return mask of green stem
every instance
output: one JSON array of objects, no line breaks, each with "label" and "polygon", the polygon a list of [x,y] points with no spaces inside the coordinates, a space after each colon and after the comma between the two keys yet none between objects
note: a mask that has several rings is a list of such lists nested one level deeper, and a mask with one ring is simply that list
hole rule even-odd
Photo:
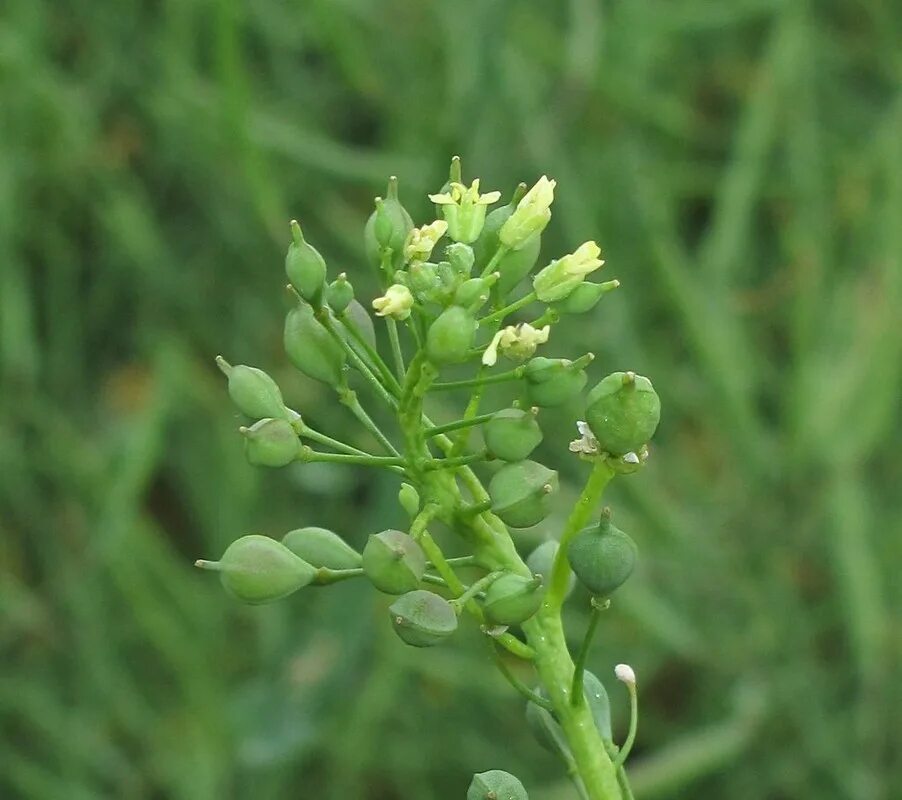
[{"label": "green stem", "polygon": [[472,417],[468,419],[464,418],[442,425],[437,426],[425,432],[425,437],[430,438],[445,433],[482,424],[488,422],[494,416],[493,412]]},{"label": "green stem", "polygon": [[386,451],[395,456],[400,456],[399,452],[381,430],[369,416],[360,404],[354,391],[345,386],[339,389],[339,399],[342,404],[345,405],[364,426],[380,443]]},{"label": "green stem", "polygon": [[400,343],[396,321],[392,317],[387,317],[386,322],[398,379],[402,382],[406,373],[406,369]]},{"label": "green stem", "polygon": [[469,464],[487,460],[487,454],[484,450],[483,452],[471,454],[466,456],[445,458],[432,459],[425,462],[424,469],[428,471],[433,470],[458,468]]},{"label": "green stem", "polygon": [[464,605],[487,587],[503,574],[500,570],[489,573],[473,583],[458,597],[450,602],[459,614],[463,609]]},{"label": "green stem", "polygon": [[351,335],[372,361],[375,365],[387,387],[398,397],[401,392],[400,385],[379,353],[370,343],[350,316],[345,312],[340,313],[339,318]]},{"label": "green stem", "polygon": [[636,683],[628,682],[626,686],[630,696],[630,723],[627,738],[621,748],[614,765],[618,768],[622,768],[634,744],[637,732],[638,714],[638,701]]},{"label": "green stem", "polygon": [[495,322],[501,321],[507,316],[527,306],[538,299],[534,290],[516,301],[477,321],[480,326]]},{"label": "green stem", "polygon": [[523,375],[525,371],[523,367],[518,367],[512,370],[484,377],[480,376],[470,379],[456,381],[438,382],[432,384],[429,391],[443,391],[474,387],[520,379]]},{"label": "green stem", "polygon": [[509,248],[503,244],[499,244],[498,248],[480,275],[481,278],[485,278],[493,272],[500,261],[509,251]]},{"label": "green stem", "polygon": [[571,703],[575,705],[584,701],[583,682],[585,666],[592,641],[601,617],[601,611],[606,607],[598,603],[593,596],[591,602],[592,609],[589,621],[579,653],[576,660],[574,671],[571,695]]},{"label": "green stem", "polygon": [[296,460],[307,462],[317,462],[362,465],[384,467],[393,467],[402,466],[407,462],[401,457],[383,456],[327,453],[313,450],[309,446],[304,446]]},{"label": "green stem", "polygon": [[529,701],[549,711],[553,710],[551,703],[546,699],[532,690],[518,678],[514,675],[501,656],[493,644],[492,651],[494,660],[497,667],[503,676],[513,688]]}]

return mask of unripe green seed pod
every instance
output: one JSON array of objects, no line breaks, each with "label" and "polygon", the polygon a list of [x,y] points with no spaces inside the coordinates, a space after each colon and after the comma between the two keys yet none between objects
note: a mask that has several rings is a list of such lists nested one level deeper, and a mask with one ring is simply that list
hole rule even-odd
[{"label": "unripe green seed pod", "polygon": [[221,356],[217,356],[216,362],[221,371],[227,376],[229,396],[240,412],[254,419],[267,418],[286,418],[287,412],[280,389],[274,380],[265,372],[253,367],[242,365],[231,366]]},{"label": "unripe green seed pod", "polygon": [[280,599],[309,584],[315,576],[315,569],[276,540],[260,535],[246,535],[231,544],[218,562],[199,560],[195,565],[201,568],[218,571],[223,586],[229,594],[242,601],[251,604],[262,604]]},{"label": "unripe green seed pod", "polygon": [[346,356],[342,348],[322,325],[316,320],[313,309],[304,302],[291,310],[286,317],[284,332],[284,347],[289,359],[296,368],[313,379],[335,386],[341,384]]},{"label": "unripe green seed pod", "polygon": [[459,278],[465,280],[469,278],[473,267],[475,258],[473,248],[468,244],[461,242],[455,242],[447,246],[445,250],[446,257],[452,268]]},{"label": "unripe green seed pod", "polygon": [[[376,349],[376,337],[374,324],[372,318],[364,306],[355,299],[352,299],[344,311],[343,316],[347,317],[356,327],[360,332],[362,336],[373,349]],[[346,331],[343,321],[339,320],[342,332],[347,334],[345,338],[352,338],[350,334]]]},{"label": "unripe green seed pod", "polygon": [[466,308],[472,313],[479,309],[488,300],[490,292],[490,286],[495,281],[483,278],[473,278],[463,282],[457,289],[455,293],[453,302],[457,305]]},{"label": "unripe green seed pod", "polygon": [[511,528],[525,528],[533,526],[545,518],[550,511],[551,496],[558,488],[558,473],[534,461],[527,460],[505,465],[492,478],[489,485],[489,492],[492,502],[492,510]]},{"label": "unripe green seed pod", "polygon": [[535,413],[514,408],[507,408],[499,411],[484,425],[483,432],[486,445],[490,453],[496,457],[505,461],[522,461],[528,457],[543,439],[543,434],[537,422]]},{"label": "unripe green seed pod", "polygon": [[512,774],[499,770],[492,770],[474,775],[467,793],[467,800],[528,800],[528,794],[520,781]]},{"label": "unripe green seed pod", "polygon": [[532,404],[542,407],[551,407],[561,405],[580,393],[588,380],[585,371],[574,366],[567,359],[551,359],[543,357],[535,357],[528,363],[524,374],[527,396]]},{"label": "unripe green seed pod", "polygon": [[238,429],[245,439],[245,454],[251,464],[270,467],[283,467],[293,462],[300,453],[302,445],[295,430],[287,420],[266,418],[249,427],[242,427]]},{"label": "unripe green seed pod", "polygon": [[649,379],[631,372],[615,372],[602,379],[590,392],[587,398],[586,420],[601,449],[616,456],[637,451],[651,439],[659,423],[661,409],[660,400]]},{"label": "unripe green seed pod", "polygon": [[458,626],[457,614],[449,602],[435,593],[423,590],[415,590],[404,594],[392,603],[389,609],[394,630],[406,644],[416,647],[428,647],[438,644],[452,634]]},{"label": "unripe green seed pod", "polygon": [[282,539],[282,543],[295,554],[316,568],[324,567],[330,569],[337,570],[359,568],[362,563],[362,556],[352,547],[334,532],[320,527],[310,526],[288,532]]},{"label": "unripe green seed pod", "polygon": [[610,512],[606,510],[597,526],[588,527],[576,535],[570,544],[567,553],[569,562],[579,581],[595,595],[601,597],[609,596],[629,578],[635,568],[638,552],[635,542],[625,533],[614,526],[610,519]]},{"label": "unripe green seed pod", "polygon": [[503,625],[514,625],[522,623],[534,615],[541,605],[543,597],[541,576],[528,577],[514,573],[506,573],[490,584],[486,591],[483,606],[484,613],[491,622]]},{"label": "unripe green seed pod", "polygon": [[459,306],[451,306],[441,313],[428,329],[426,347],[428,357],[434,364],[445,364],[458,363],[465,360],[474,340],[476,329],[476,320],[467,310]]},{"label": "unripe green seed pod", "polygon": [[603,683],[591,671],[585,670],[583,676],[583,689],[597,729],[604,740],[610,742],[613,738],[611,722],[611,714],[610,701]]},{"label": "unripe green seed pod", "polygon": [[404,532],[389,529],[370,536],[363,552],[363,567],[366,575],[377,589],[388,594],[403,594],[417,588],[426,568],[426,557],[421,547],[414,539]]},{"label": "unripe green seed pod", "polygon": [[[550,579],[554,560],[559,549],[559,542],[555,540],[550,540],[541,544],[530,554],[526,560],[527,565],[532,573],[542,576],[546,585]],[[576,583],[576,578],[572,573],[568,580],[568,584],[566,596],[570,595]]]},{"label": "unripe green seed pod", "polygon": [[391,177],[389,181],[385,200],[377,199],[377,208],[368,219],[364,231],[364,244],[366,256],[371,265],[377,268],[381,266],[381,249],[385,247],[392,249],[391,263],[392,271],[402,268],[404,260],[404,245],[408,235],[414,226],[411,217],[399,201],[398,194],[397,178]]},{"label": "unripe green seed pod", "polygon": [[325,282],[326,272],[326,264],[320,253],[304,239],[300,227],[294,219],[291,223],[291,229],[293,240],[288,249],[285,264],[286,273],[291,283],[301,296],[310,303],[318,306],[321,300]]},{"label": "unripe green seed pod", "polygon": [[430,262],[417,262],[409,266],[407,274],[408,287],[417,299],[423,303],[439,301],[439,295],[442,289],[442,282],[438,274],[437,265]]},{"label": "unripe green seed pod", "polygon": [[398,496],[399,503],[412,520],[418,514],[420,507],[420,497],[418,492],[415,487],[407,483],[402,483]]},{"label": "unripe green seed pod", "polygon": [[[551,712],[530,700],[526,708],[526,716],[527,724],[537,743],[546,750],[560,757],[566,761],[571,754],[563,730]],[[539,687],[538,694],[547,699],[547,693]]]},{"label": "unripe green seed pod", "polygon": [[587,312],[595,306],[605,294],[619,287],[619,281],[614,280],[601,283],[582,282],[565,298],[551,307],[564,314],[578,314]]},{"label": "unripe green seed pod", "polygon": [[326,292],[326,296],[327,302],[332,311],[339,314],[345,310],[354,298],[354,292],[352,284],[348,281],[345,273],[341,273],[335,281],[328,285]]}]

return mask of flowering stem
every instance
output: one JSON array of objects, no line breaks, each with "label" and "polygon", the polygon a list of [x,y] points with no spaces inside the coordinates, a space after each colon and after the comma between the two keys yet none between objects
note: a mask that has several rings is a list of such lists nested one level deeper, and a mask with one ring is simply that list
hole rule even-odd
[{"label": "flowering stem", "polygon": [[478,321],[480,326],[502,320],[507,316],[527,306],[537,300],[536,292],[532,291],[520,299],[479,320]]}]

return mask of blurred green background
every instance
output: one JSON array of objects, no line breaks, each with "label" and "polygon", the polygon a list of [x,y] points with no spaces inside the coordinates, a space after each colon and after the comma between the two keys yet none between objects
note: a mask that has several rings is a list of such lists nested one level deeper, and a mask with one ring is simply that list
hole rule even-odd
[{"label": "blurred green background", "polygon": [[[610,668],[627,660],[640,674],[640,737],[631,762],[638,798],[893,800],[902,784],[900,628],[902,542],[900,400],[902,277],[902,5],[884,0],[745,0],[514,1],[233,0],[2,0],[0,27],[0,798],[39,800],[113,798],[394,800],[463,798],[471,772],[499,766],[519,774],[536,800],[570,798],[554,760],[532,743],[519,701],[494,671],[474,630],[436,651],[408,652],[384,620],[386,601],[360,585],[306,592],[272,608],[240,608],[190,564],[250,530],[275,535],[304,524],[330,525],[358,546],[371,531],[403,523],[394,476],[311,466],[268,473],[246,465],[214,354],[265,368],[280,381],[290,402],[323,430],[370,445],[327,390],[292,371],[280,350],[287,219],[296,216],[335,272],[346,270],[366,300],[374,287],[361,259],[361,227],[388,174],[398,174],[406,206],[424,222],[453,152],[489,191],[548,174],[560,185],[544,252],[555,256],[595,237],[622,287],[587,316],[556,327],[548,354],[598,353],[592,377],[628,367],[652,376],[666,408],[648,469],[612,489],[610,502],[642,550],[641,568],[606,615],[590,663],[611,690],[620,737],[628,703]],[[583,469],[565,453],[579,407],[547,415],[543,460],[559,469],[571,494]],[[572,631],[581,631],[586,597],[572,603]],[[552,531],[558,519],[524,536],[525,547]]]}]

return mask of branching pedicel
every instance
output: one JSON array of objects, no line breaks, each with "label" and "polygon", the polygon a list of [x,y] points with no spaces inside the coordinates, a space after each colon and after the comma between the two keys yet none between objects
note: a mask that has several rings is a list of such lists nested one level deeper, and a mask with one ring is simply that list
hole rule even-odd
[{"label": "branching pedicel", "polygon": [[[520,288],[539,260],[541,234],[550,219],[555,182],[543,177],[528,191],[521,183],[508,204],[486,213],[501,193],[480,193],[479,180],[463,185],[459,159],[454,158],[446,187],[430,197],[442,218],[417,229],[399,201],[394,177],[365,227],[366,256],[378,273],[384,293],[370,304],[387,325],[391,359],[379,354],[371,320],[344,273],[328,284],[326,263],[294,222],[285,268],[298,303],[285,320],[284,344],[289,358],[302,373],[328,384],[379,445],[381,454],[365,452],[315,430],[284,404],[279,387],[264,371],[218,360],[237,408],[256,422],[242,430],[250,463],[278,468],[300,460],[382,467],[403,478],[398,500],[411,519],[409,531],[387,530],[371,535],[361,555],[332,531],[310,527],[289,532],[281,542],[255,534],[234,541],[218,562],[198,561],[198,566],[219,571],[225,590],[249,604],[276,601],[303,587],[365,577],[379,591],[398,596],[390,608],[390,622],[402,641],[417,648],[438,645],[454,633],[463,614],[473,616],[484,632],[500,671],[527,700],[527,719],[539,742],[560,756],[581,797],[591,800],[626,800],[632,796],[622,767],[635,736],[636,704],[635,673],[626,665],[618,665],[617,676],[629,689],[632,713],[629,737],[621,749],[613,743],[607,694],[601,681],[584,667],[590,642],[609,597],[631,574],[636,560],[636,544],[612,524],[610,510],[599,511],[600,497],[612,477],[640,469],[660,416],[660,402],[649,380],[630,372],[609,374],[587,394],[585,418],[569,448],[590,467],[587,482],[557,540],[544,543],[523,561],[510,530],[531,527],[547,517],[557,489],[557,472],[528,458],[544,436],[537,419],[538,408],[561,405],[583,392],[592,353],[572,361],[534,355],[561,316],[586,312],[619,282],[591,283],[585,277],[603,265],[598,246],[590,241],[537,271],[526,294]],[[575,576],[593,595],[590,623],[574,663],[563,632],[561,610]],[[467,800],[522,800],[528,794],[515,776],[496,770],[474,775]],[[468,389],[471,395],[460,420],[436,426],[424,409],[430,393]],[[377,426],[347,382],[351,370],[361,374],[376,399],[395,415],[399,437],[395,439]],[[491,413],[479,413],[484,386],[504,382],[519,390],[523,401]],[[448,559],[431,532],[441,525],[457,533],[472,554]],[[537,688],[528,688],[510,671],[500,650],[533,664]],[[507,326],[507,317],[538,302],[546,306],[534,321]],[[439,381],[443,367],[474,364],[475,376]],[[476,470],[488,462],[502,462],[485,488]],[[470,449],[470,432],[481,425],[485,449]],[[462,570],[478,575],[468,586],[461,577]],[[402,347],[400,332],[406,330],[412,345]]]}]

